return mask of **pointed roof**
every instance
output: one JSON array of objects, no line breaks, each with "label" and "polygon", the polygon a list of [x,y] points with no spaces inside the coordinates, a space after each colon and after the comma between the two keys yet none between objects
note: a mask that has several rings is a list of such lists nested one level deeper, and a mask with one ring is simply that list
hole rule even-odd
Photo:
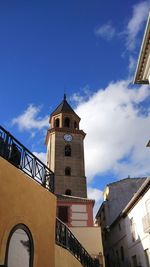
[{"label": "pointed roof", "polygon": [[58,115],[56,114],[63,113],[69,113],[77,116],[78,117],[79,117],[74,111],[68,103],[66,99],[66,94],[64,94],[64,96],[63,100],[60,104],[51,114],[51,116]]}]

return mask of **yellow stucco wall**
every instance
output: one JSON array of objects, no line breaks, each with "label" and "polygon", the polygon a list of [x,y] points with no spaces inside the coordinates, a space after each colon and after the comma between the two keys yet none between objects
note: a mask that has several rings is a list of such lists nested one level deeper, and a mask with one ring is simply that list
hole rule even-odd
[{"label": "yellow stucco wall", "polygon": [[101,235],[101,231],[100,227],[95,227],[96,226],[92,227],[69,227],[69,228],[82,245],[92,257],[96,257],[101,258],[100,261],[103,265],[104,266],[103,252],[102,239]]},{"label": "yellow stucco wall", "polygon": [[0,264],[4,264],[5,253],[6,249],[7,240],[10,232],[13,227],[18,224],[25,224],[31,231],[34,243],[34,267],[55,267],[55,229],[56,207],[56,197],[52,194],[15,167],[5,160],[0,157]]},{"label": "yellow stucco wall", "polygon": [[100,252],[103,253],[103,251],[101,235],[100,227],[69,227],[69,228],[75,236],[88,252],[89,254],[95,256],[93,255],[98,255]]},{"label": "yellow stucco wall", "polygon": [[59,246],[55,245],[55,267],[83,267],[79,261],[68,251],[65,249]]}]

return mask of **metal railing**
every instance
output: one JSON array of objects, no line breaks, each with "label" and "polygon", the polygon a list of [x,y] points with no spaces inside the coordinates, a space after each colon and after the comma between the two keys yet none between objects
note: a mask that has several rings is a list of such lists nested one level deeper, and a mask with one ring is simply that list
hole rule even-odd
[{"label": "metal railing", "polygon": [[53,193],[54,191],[54,173],[41,161],[33,154],[13,136],[1,126],[0,127],[0,156],[7,160],[12,164],[24,172],[32,178],[37,182],[41,184],[44,187]]},{"label": "metal railing", "polygon": [[143,228],[144,232],[146,233],[150,233],[150,213],[148,213],[142,218]]},{"label": "metal railing", "polygon": [[57,218],[56,219],[56,244],[66,249],[74,255],[81,263],[84,267],[99,267],[99,262],[97,259],[93,259],[88,253],[82,246],[80,243],[72,233],[69,229],[62,221]]}]

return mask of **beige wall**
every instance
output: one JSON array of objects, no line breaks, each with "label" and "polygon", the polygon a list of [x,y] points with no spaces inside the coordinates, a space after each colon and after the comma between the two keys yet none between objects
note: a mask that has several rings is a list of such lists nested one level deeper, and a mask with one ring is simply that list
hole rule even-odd
[{"label": "beige wall", "polygon": [[68,251],[65,249],[59,246],[55,245],[55,267],[83,267],[79,261]]},{"label": "beige wall", "polygon": [[98,256],[100,252],[103,256],[103,251],[101,235],[100,227],[69,227],[69,228],[75,236],[87,251],[90,255],[94,257],[94,256]]},{"label": "beige wall", "polygon": [[15,225],[20,224],[25,224],[31,231],[34,243],[34,267],[54,267],[55,261],[55,228],[56,206],[56,197],[51,193],[38,184],[22,172],[2,158],[0,156],[0,198],[1,196],[0,205],[0,264],[4,264],[4,260],[5,256],[6,246],[9,234],[11,230]]}]

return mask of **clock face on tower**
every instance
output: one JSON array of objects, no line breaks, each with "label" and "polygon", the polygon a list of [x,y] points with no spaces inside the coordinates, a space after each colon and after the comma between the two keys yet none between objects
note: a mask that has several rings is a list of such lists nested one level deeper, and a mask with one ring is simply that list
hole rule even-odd
[{"label": "clock face on tower", "polygon": [[64,136],[64,140],[68,142],[71,142],[72,140],[72,135],[70,134],[65,134]]}]

